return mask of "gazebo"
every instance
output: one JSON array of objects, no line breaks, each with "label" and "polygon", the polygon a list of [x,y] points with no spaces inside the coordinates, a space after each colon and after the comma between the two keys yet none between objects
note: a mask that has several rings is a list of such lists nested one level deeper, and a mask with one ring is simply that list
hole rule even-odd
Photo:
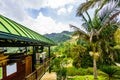
[{"label": "gazebo", "polygon": [[[2,15],[0,15],[0,79],[5,80],[22,80],[24,79],[29,80],[40,79],[41,77],[48,68],[48,64],[49,64],[51,59],[50,58],[50,46],[52,46],[56,44],[51,40],[50,39],[43,36],[34,31],[33,31],[18,23]],[[44,61],[44,63],[40,64],[40,56],[43,51],[44,47],[47,47],[48,53],[45,53],[49,55],[48,56]],[[16,47],[18,48],[16,52],[15,50],[15,53],[10,53],[9,54],[8,49],[16,48]],[[36,63],[39,67],[36,70],[35,67]],[[14,68],[14,70],[10,70],[13,68]],[[37,58],[39,59],[36,59]]]}]

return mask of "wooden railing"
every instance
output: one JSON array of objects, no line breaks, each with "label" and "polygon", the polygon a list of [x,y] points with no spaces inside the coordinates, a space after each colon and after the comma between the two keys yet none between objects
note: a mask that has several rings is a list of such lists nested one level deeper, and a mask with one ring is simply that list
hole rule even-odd
[{"label": "wooden railing", "polygon": [[27,80],[37,80],[37,75],[36,77],[37,71],[36,70],[33,72],[24,79]]},{"label": "wooden railing", "polygon": [[48,70],[50,61],[53,59],[51,58],[52,59],[47,59],[42,65],[33,72],[27,76],[26,76],[25,80],[40,80],[46,71]]},{"label": "wooden railing", "polygon": [[37,75],[36,73],[37,77],[38,80],[44,75],[45,71],[44,64],[41,66],[40,67],[37,71],[36,69],[37,73]]}]

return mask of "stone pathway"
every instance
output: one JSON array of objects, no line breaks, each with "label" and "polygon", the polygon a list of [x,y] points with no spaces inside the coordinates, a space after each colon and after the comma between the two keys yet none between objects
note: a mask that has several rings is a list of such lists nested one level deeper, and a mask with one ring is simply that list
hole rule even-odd
[{"label": "stone pathway", "polygon": [[52,73],[46,72],[42,78],[40,79],[43,80],[57,80],[57,76],[55,72],[50,72]]},{"label": "stone pathway", "polygon": [[120,66],[120,63],[114,63],[118,66]]}]

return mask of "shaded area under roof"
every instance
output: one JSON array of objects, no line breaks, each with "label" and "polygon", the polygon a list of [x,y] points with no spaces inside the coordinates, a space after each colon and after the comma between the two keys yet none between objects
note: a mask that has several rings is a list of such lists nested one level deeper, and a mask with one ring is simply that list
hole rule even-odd
[{"label": "shaded area under roof", "polygon": [[25,42],[29,44],[36,45],[36,44],[39,45],[50,45],[48,46],[53,45],[56,44],[51,40],[50,39],[43,36],[34,31],[33,31],[18,23],[17,23],[14,21],[8,18],[1,15],[0,16],[0,41],[2,39],[9,40],[13,40],[17,42],[17,41],[20,42]]}]

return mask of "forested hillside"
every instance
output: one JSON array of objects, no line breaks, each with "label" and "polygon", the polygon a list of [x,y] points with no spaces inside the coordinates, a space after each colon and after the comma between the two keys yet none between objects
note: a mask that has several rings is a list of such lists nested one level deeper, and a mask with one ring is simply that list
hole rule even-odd
[{"label": "forested hillside", "polygon": [[46,34],[44,36],[49,38],[56,42],[57,43],[63,42],[68,40],[71,39],[72,32],[66,31],[64,31],[60,33],[56,33]]}]

